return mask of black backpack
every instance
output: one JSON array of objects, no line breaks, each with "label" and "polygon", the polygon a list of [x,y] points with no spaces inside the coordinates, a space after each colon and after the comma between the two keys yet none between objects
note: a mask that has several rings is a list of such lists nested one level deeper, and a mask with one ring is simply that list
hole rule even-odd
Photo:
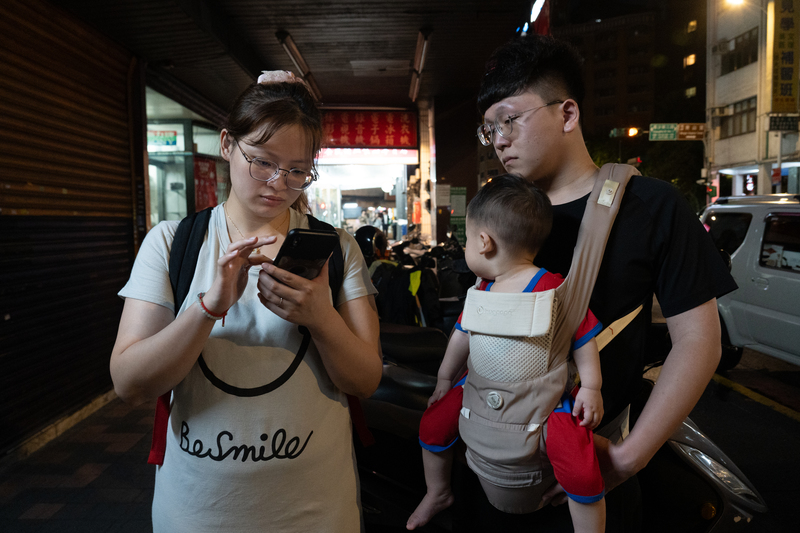
[{"label": "black backpack", "polygon": [[[170,252],[169,273],[174,298],[176,314],[187,297],[195,271],[200,250],[204,242],[213,208],[211,207],[188,216],[181,221],[175,235]],[[162,465],[165,453],[167,427],[170,409],[171,390],[158,398],[154,422],[153,436],[148,463]],[[344,257],[338,241],[329,262],[329,284],[335,299],[341,288],[344,274]],[[304,338],[302,346],[293,362],[283,375],[268,385],[269,389],[260,388],[252,394],[263,394],[280,386],[292,375],[301,362],[310,341],[310,335],[306,327],[300,326],[299,330]],[[347,395],[350,410],[354,425],[364,445],[371,444],[372,436],[368,433],[359,400],[351,395]],[[334,227],[307,214],[309,226],[311,230],[335,231]],[[198,360],[201,369],[210,381],[215,382],[216,378],[206,366],[201,354]]]}]

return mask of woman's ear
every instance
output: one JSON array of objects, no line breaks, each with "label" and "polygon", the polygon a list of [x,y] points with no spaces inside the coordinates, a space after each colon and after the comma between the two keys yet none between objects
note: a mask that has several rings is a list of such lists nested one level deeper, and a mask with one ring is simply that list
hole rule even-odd
[{"label": "woman's ear", "polygon": [[222,129],[220,136],[220,149],[222,157],[227,161],[230,162],[234,142],[232,137],[226,129]]},{"label": "woman's ear", "polygon": [[563,130],[564,133],[569,133],[576,130],[579,126],[580,122],[580,111],[576,102],[571,99],[567,99],[562,104],[562,116],[564,121]]}]

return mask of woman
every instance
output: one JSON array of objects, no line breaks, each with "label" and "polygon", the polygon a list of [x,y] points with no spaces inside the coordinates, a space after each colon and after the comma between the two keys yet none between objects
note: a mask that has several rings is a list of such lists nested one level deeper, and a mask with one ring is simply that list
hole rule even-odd
[{"label": "woman", "polygon": [[[286,72],[265,73],[238,98],[221,133],[221,156],[230,163],[230,193],[228,201],[214,208],[188,296],[176,316],[168,272],[169,252],[178,222],[162,222],[148,234],[137,257],[129,281],[119,294],[126,299],[110,367],[116,392],[125,402],[140,403],[173,390],[165,458],[157,469],[153,511],[154,531],[315,531],[350,532],[359,530],[358,493],[346,394],[367,397],[377,388],[381,373],[377,317],[369,275],[354,239],[339,229],[345,270],[340,294],[330,295],[327,266],[316,279],[306,280],[271,265],[289,229],[308,227],[304,189],[315,179],[314,162],[322,141],[321,115],[305,85]],[[305,326],[313,339],[299,367],[284,384],[264,394],[242,394],[237,391],[266,389],[289,368],[304,339],[297,326]]]}]

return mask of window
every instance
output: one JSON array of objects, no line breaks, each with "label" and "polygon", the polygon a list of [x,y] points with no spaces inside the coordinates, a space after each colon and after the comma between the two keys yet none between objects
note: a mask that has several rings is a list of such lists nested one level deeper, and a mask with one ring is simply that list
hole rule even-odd
[{"label": "window", "polygon": [[594,76],[596,80],[607,79],[616,77],[616,69],[612,68],[596,70]]},{"label": "window", "polygon": [[733,105],[734,111],[733,115],[722,117],[720,124],[720,133],[719,138],[724,139],[735,136],[755,132],[756,130],[756,105],[757,101],[756,96],[752,98],[738,102]]},{"label": "window", "polygon": [[724,213],[709,212],[704,220],[709,229],[709,233],[716,247],[726,252],[731,255],[740,247],[743,242],[750,224],[752,217],[750,213]]},{"label": "window", "polygon": [[632,84],[628,86],[628,92],[629,94],[633,94],[647,92],[649,88],[650,87],[646,84]]},{"label": "window", "polygon": [[757,61],[758,57],[758,28],[753,28],[747,32],[743,33],[727,43],[727,51],[724,44],[722,47],[721,64],[721,71],[720,75],[725,75]]},{"label": "window", "polygon": [[690,87],[685,90],[685,94],[686,98],[691,98],[696,96],[697,92],[697,88],[695,87]]},{"label": "window", "polygon": [[649,111],[650,107],[647,103],[636,103],[628,106],[628,113],[639,113]]},{"label": "window", "polygon": [[684,68],[695,64],[696,60],[696,56],[695,54],[691,54],[683,58],[683,64]]},{"label": "window", "polygon": [[628,67],[628,74],[631,75],[643,74],[647,74],[650,70],[649,66],[645,65],[633,65]]},{"label": "window", "polygon": [[594,59],[599,62],[608,61],[612,61],[617,59],[617,49],[605,49],[607,50],[602,50],[595,53]]},{"label": "window", "polygon": [[600,33],[596,35],[595,39],[595,43],[612,43],[616,42],[616,33]]},{"label": "window", "polygon": [[767,218],[759,264],[764,267],[800,272],[800,214],[785,213],[781,214],[771,215]]},{"label": "window", "polygon": [[595,97],[598,98],[613,97],[616,92],[615,87],[609,87],[605,88],[600,88],[595,91]]},{"label": "window", "polygon": [[596,107],[594,111],[596,116],[606,116],[613,115],[615,112],[615,107],[611,106],[607,106],[605,107]]},{"label": "window", "polygon": [[693,20],[688,23],[687,32],[687,33],[691,33],[697,30],[697,20]]}]

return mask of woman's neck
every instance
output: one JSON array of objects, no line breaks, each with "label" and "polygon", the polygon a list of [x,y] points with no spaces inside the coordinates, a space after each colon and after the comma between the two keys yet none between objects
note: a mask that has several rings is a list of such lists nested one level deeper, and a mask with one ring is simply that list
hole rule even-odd
[{"label": "woman's neck", "polygon": [[275,217],[265,218],[255,216],[248,210],[242,209],[241,205],[235,198],[231,198],[223,204],[231,242],[255,236],[263,237],[276,236],[285,236],[288,231],[289,223],[291,216],[291,210],[287,209]]}]

